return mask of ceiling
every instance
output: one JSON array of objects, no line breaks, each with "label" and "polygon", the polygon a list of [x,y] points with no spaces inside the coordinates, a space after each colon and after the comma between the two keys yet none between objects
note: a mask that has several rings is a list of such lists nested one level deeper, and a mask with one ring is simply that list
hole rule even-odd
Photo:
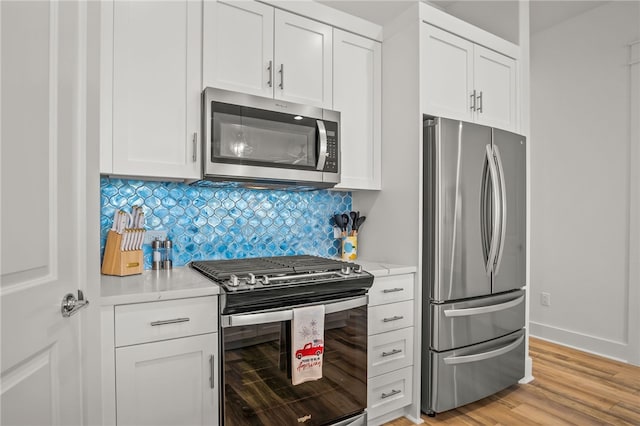
[{"label": "ceiling", "polygon": [[[558,0],[530,0],[530,23],[531,33],[536,33],[608,2],[606,1]],[[401,0],[392,1],[388,0],[316,0],[321,3],[372,22],[382,25],[390,21],[416,2],[415,1]],[[468,0],[464,1],[454,0],[432,0],[427,2],[445,10],[455,7],[459,7],[465,3],[480,3],[485,0]],[[504,2],[513,0],[501,0]],[[498,3],[495,1],[487,3]]]}]

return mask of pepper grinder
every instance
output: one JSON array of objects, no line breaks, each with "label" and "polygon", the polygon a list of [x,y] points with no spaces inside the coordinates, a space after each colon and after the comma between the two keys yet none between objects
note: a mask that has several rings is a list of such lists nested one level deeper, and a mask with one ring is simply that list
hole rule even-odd
[{"label": "pepper grinder", "polygon": [[157,238],[152,241],[152,270],[158,270],[162,268],[162,255],[161,251],[163,242]]},{"label": "pepper grinder", "polygon": [[166,269],[172,269],[172,241],[168,239],[164,241],[164,253],[163,268]]}]

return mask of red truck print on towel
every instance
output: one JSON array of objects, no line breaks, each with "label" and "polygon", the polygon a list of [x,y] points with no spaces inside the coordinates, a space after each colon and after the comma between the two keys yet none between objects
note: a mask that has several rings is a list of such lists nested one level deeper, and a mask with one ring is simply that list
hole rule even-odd
[{"label": "red truck print on towel", "polygon": [[295,355],[298,360],[305,356],[311,356],[315,355],[317,356],[323,353],[323,343],[318,343],[314,346],[312,342],[310,342],[305,344],[303,348],[296,351]]}]

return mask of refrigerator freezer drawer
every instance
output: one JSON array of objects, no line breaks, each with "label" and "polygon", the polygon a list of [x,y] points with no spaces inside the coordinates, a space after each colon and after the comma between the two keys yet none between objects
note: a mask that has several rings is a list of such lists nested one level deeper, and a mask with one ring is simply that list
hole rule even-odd
[{"label": "refrigerator freezer drawer", "polygon": [[430,409],[435,412],[443,412],[475,401],[491,395],[516,383],[524,376],[525,352],[525,335],[523,329],[510,335],[484,343],[460,349],[444,352],[429,352],[429,363],[432,370],[429,397]]},{"label": "refrigerator freezer drawer", "polygon": [[443,351],[491,340],[511,333],[524,327],[525,323],[525,293],[522,289],[513,292],[458,302],[430,305],[432,325],[430,348],[436,351]]}]

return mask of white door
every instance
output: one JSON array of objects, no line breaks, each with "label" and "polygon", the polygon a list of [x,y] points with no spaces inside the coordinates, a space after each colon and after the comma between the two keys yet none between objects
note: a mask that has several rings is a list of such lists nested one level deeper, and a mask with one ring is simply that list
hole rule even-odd
[{"label": "white door", "polygon": [[334,28],[334,73],[333,77],[334,93],[334,109],[341,112],[341,128],[340,143],[342,159],[341,164],[341,182],[336,188],[361,189],[381,189],[381,43]]},{"label": "white door", "polygon": [[203,86],[221,88],[260,96],[273,97],[274,76],[273,59],[273,44],[274,8],[265,4],[251,1],[231,1],[204,1],[203,54]]},{"label": "white door", "polygon": [[275,10],[275,51],[274,55],[275,77],[275,98],[330,109],[332,108],[332,74],[333,70],[332,45],[332,27],[282,10]]},{"label": "white door", "polygon": [[199,145],[201,92],[202,86],[201,71],[202,3],[190,0],[176,1],[114,1],[113,15],[113,173],[121,175],[146,176],[200,179]]},{"label": "white door", "polygon": [[85,199],[85,121],[84,34],[87,28],[86,5],[80,2],[47,2],[1,1],[1,135],[1,253],[0,257],[1,347],[1,425],[75,425],[83,423],[82,362],[80,343],[80,325],[86,310],[66,319],[61,316],[61,302],[64,295],[85,288],[86,242]]},{"label": "white door", "polygon": [[473,91],[473,51],[474,46],[471,42],[428,24],[423,24],[423,38],[421,44],[421,51],[422,113],[436,116],[469,121],[474,121],[471,99]]},{"label": "white door", "polygon": [[195,336],[117,348],[116,355],[117,424],[138,426],[217,425],[218,380],[217,361],[212,354],[217,353],[217,332]]},{"label": "white door", "polygon": [[513,131],[517,131],[517,98],[516,61],[513,59],[483,47],[476,45],[474,51],[474,86],[477,94],[476,107],[476,119],[478,123]]}]

